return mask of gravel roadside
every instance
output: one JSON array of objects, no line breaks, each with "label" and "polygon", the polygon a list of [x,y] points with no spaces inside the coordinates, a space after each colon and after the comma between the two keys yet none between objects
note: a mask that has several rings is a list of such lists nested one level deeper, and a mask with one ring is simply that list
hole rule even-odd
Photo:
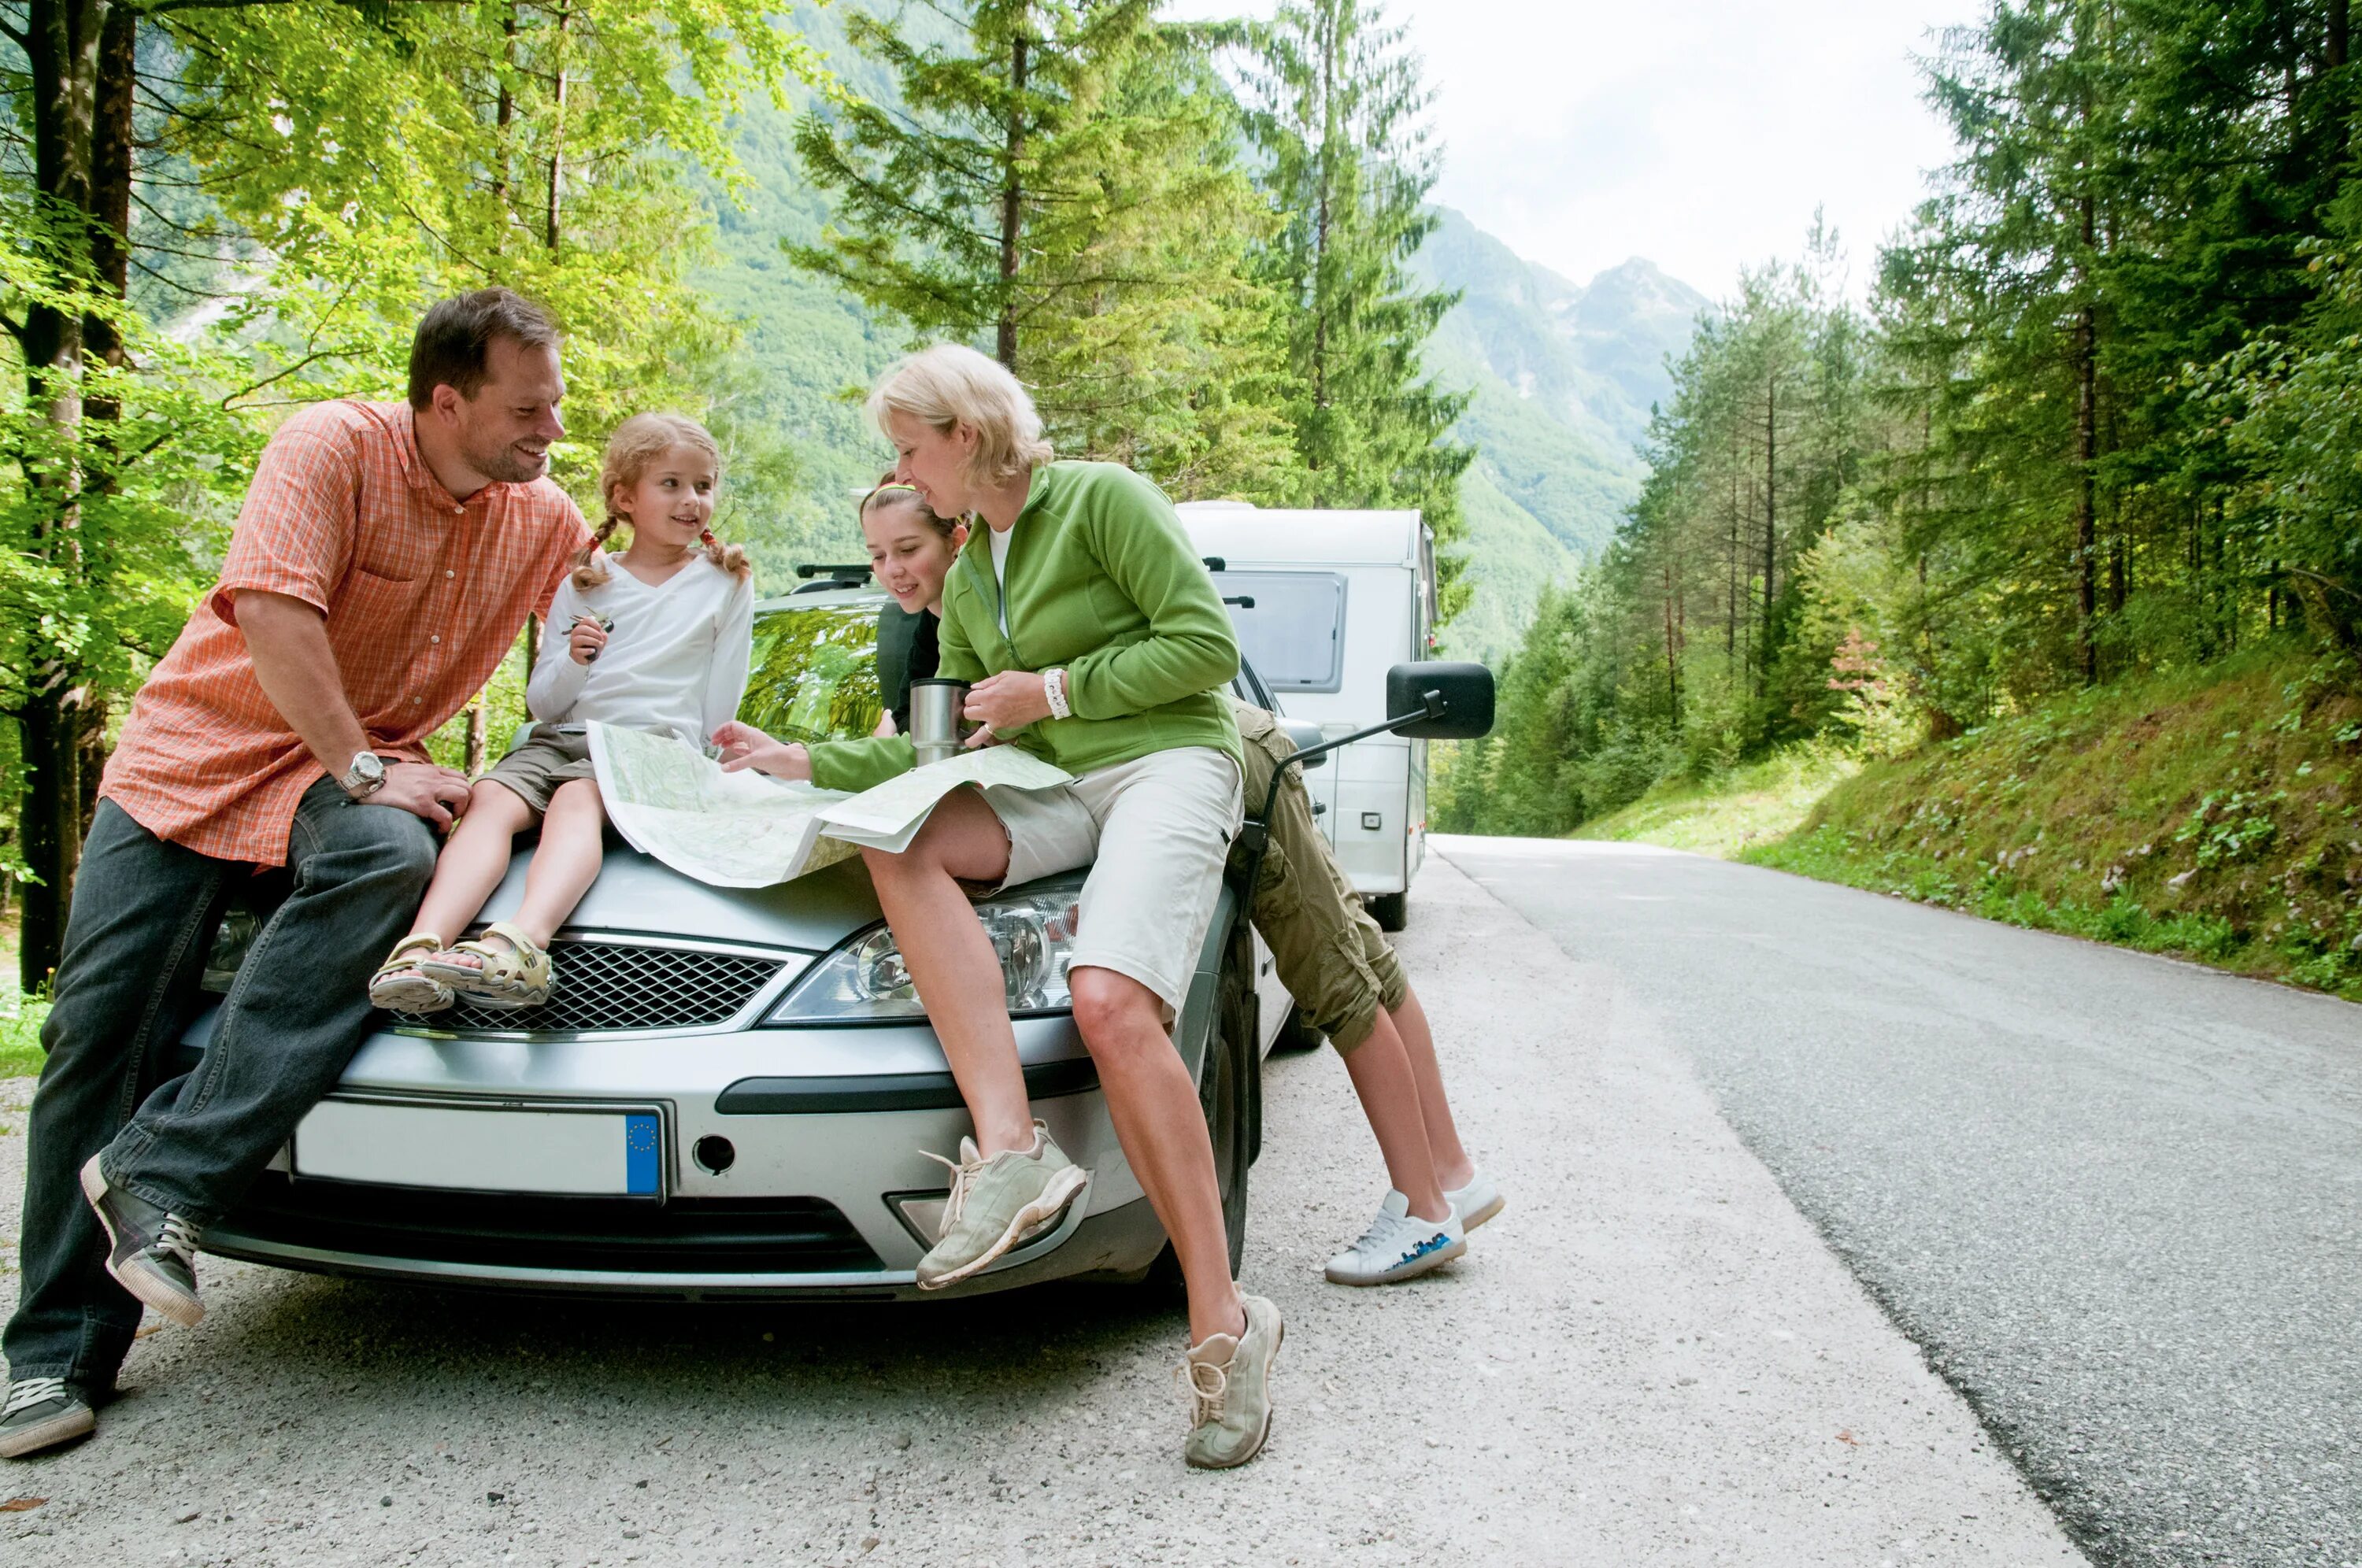
[{"label": "gravel roadside", "polygon": [[[539,1564],[1333,1562],[2043,1564],[2081,1562],[2047,1512],[1738,1143],[1650,1012],[1436,858],[1429,859],[1401,948],[1436,1023],[1464,1132],[1503,1179],[1511,1205],[1450,1269],[1394,1289],[1353,1292],[1320,1281],[1320,1260],[1361,1228],[1385,1184],[1343,1075],[1325,1050],[1266,1064],[1266,1152],[1256,1168],[1245,1277],[1288,1316],[1272,1446],[1245,1471],[1202,1475],[1182,1466],[1181,1317],[1119,1288],[1069,1288],[955,1304],[832,1309],[640,1307],[422,1292],[205,1260],[206,1323],[144,1336],[94,1442],[0,1468],[0,1495],[47,1502],[0,1517],[0,1562],[65,1563]],[[0,1084],[0,1224],[13,1273],[28,1082]]]}]

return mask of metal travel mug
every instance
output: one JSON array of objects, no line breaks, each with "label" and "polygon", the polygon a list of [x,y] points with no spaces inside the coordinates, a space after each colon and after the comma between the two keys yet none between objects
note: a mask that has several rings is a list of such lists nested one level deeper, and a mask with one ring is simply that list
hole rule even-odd
[{"label": "metal travel mug", "polygon": [[919,765],[944,760],[959,753],[965,731],[962,717],[969,684],[952,679],[926,679],[911,682],[911,735]]}]

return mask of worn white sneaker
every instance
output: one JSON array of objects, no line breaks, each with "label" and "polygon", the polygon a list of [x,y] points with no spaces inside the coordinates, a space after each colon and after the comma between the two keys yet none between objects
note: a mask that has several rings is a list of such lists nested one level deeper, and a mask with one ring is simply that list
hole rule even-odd
[{"label": "worn white sneaker", "polygon": [[1324,1272],[1329,1281],[1359,1287],[1386,1284],[1416,1276],[1462,1255],[1467,1246],[1457,1209],[1440,1223],[1410,1218],[1405,1195],[1391,1190],[1371,1225],[1351,1248],[1330,1259]]},{"label": "worn white sneaker", "polygon": [[1224,1469],[1244,1464],[1261,1451],[1272,1426],[1270,1372],[1285,1331],[1279,1309],[1266,1298],[1242,1294],[1247,1329],[1241,1337],[1219,1333],[1190,1348],[1178,1372],[1187,1382],[1192,1408],[1192,1430],[1185,1444],[1185,1462],[1194,1468]]},{"label": "worn white sneaker", "polygon": [[1500,1212],[1505,1206],[1505,1199],[1494,1180],[1482,1168],[1475,1168],[1467,1183],[1459,1188],[1447,1190],[1444,1195],[1452,1206],[1464,1231],[1472,1231]]}]

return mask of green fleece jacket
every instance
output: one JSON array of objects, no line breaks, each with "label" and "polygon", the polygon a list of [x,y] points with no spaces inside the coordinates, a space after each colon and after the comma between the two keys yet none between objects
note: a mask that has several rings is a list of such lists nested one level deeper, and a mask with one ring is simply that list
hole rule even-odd
[{"label": "green fleece jacket", "polygon": [[[1044,720],[1008,733],[1010,742],[1078,776],[1169,749],[1207,745],[1241,757],[1239,733],[1221,690],[1238,671],[1239,651],[1228,613],[1171,504],[1153,482],[1119,464],[1055,461],[1034,471],[1027,502],[1011,529],[1007,559],[1008,635],[1000,629],[1000,586],[994,579],[988,527],[977,526],[945,581],[937,677],[972,683],[1006,670],[1066,669],[1071,718]],[[834,790],[865,790],[915,765],[907,736],[821,743],[811,747],[814,783]]]}]

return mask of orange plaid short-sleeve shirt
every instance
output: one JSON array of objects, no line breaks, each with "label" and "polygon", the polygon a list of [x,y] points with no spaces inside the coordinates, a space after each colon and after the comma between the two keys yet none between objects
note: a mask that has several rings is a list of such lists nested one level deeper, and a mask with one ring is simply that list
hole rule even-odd
[{"label": "orange plaid short-sleeve shirt", "polygon": [[297,413],[270,438],[248,491],[220,579],[140,690],[105,773],[100,793],[160,837],[217,858],[270,866],[284,864],[292,819],[302,794],[326,772],[261,690],[236,619],[235,592],[259,589],[296,598],[322,610],[347,696],[378,752],[423,762],[425,739],[464,705],[495,670],[528,615],[543,612],[590,533],[573,502],[551,480],[492,484],[459,502],[420,458],[408,404],[337,401]]}]

